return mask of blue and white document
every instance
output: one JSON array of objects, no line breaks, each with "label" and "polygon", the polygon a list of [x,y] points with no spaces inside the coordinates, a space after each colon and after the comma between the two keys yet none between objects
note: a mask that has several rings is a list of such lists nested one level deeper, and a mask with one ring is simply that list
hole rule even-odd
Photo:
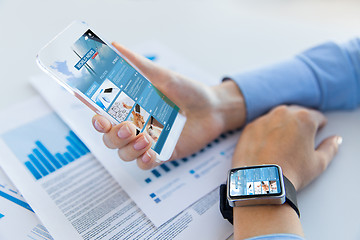
[{"label": "blue and white document", "polygon": [[[213,190],[226,180],[226,174],[231,165],[231,157],[239,135],[239,133],[234,131],[220,136],[197,153],[182,159],[167,162],[149,171],[140,170],[135,162],[125,162],[120,159],[116,150],[107,149],[102,141],[102,134],[96,132],[91,123],[91,119],[94,113],[78,100],[72,96],[51,79],[47,77],[32,78],[32,83],[52,107],[71,128],[76,130],[78,134],[96,157],[156,226],[159,226],[170,219]],[[156,46],[149,45],[146,49],[156,49],[156,54],[142,53],[146,56],[156,56],[155,59],[162,63],[177,63],[176,56],[169,54],[170,51]],[[177,64],[178,68],[187,69],[185,60]],[[205,76],[200,79],[206,79]]]},{"label": "blue and white document", "polygon": [[53,239],[46,229],[38,219],[30,206],[23,197],[19,191],[12,183],[8,178],[2,169],[0,167],[0,239],[4,240],[11,239],[51,240]]},{"label": "blue and white document", "polygon": [[[189,239],[193,237],[211,239],[220,239],[228,237],[232,231],[232,227],[222,219],[218,211],[218,193],[216,189],[175,217],[158,227],[154,225],[95,157],[78,137],[41,98],[37,97],[0,113],[0,165],[27,201],[28,205],[23,201],[21,208],[33,215],[34,211],[54,239],[157,239],[161,238],[172,239]],[[6,211],[2,212],[0,203],[0,222],[10,216]],[[205,232],[201,230],[206,228],[210,229]]]}]

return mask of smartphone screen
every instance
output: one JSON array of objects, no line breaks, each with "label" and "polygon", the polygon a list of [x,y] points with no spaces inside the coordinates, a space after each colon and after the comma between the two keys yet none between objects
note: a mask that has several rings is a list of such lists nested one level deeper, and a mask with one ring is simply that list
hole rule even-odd
[{"label": "smartphone screen", "polygon": [[259,167],[254,167],[234,169],[231,171],[230,176],[229,192],[231,197],[236,197],[240,198],[245,197],[254,197],[254,195],[262,196],[266,195],[270,195],[275,196],[280,195],[282,192],[280,181],[279,169],[275,166],[257,166]]},{"label": "smartphone screen", "polygon": [[146,132],[152,137],[153,141],[152,149],[159,155],[163,148],[175,121],[179,113],[179,108],[157,89],[143,76],[114,50],[98,37],[95,33],[88,29],[75,41],[69,47],[68,51],[47,66],[51,71],[56,73],[57,78],[65,79],[67,85],[78,90],[109,115],[115,122],[130,121],[137,127],[137,133]]}]

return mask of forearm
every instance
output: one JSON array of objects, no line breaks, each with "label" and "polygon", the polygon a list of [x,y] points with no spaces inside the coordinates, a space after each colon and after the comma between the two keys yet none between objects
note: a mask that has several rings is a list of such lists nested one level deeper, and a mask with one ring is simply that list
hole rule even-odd
[{"label": "forearm", "polygon": [[246,103],[247,121],[250,121],[263,114],[274,107],[281,104],[295,104],[322,110],[352,109],[360,104],[360,40],[356,39],[342,45],[338,45],[333,43],[328,43],[320,45],[302,53],[295,57],[286,61],[264,68],[239,74],[231,77],[237,83],[243,94]]},{"label": "forearm", "polygon": [[234,236],[235,240],[248,238],[263,235],[282,233],[294,234],[302,236],[304,235],[299,218],[294,210],[287,204],[281,205],[272,205],[258,206],[238,207],[234,207]]}]

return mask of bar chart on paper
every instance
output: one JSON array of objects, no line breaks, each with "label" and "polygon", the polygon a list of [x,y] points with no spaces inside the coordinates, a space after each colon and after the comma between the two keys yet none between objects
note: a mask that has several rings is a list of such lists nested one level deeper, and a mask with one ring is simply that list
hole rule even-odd
[{"label": "bar chart on paper", "polygon": [[[225,172],[227,167],[225,163],[231,158],[235,144],[234,139],[238,138],[238,134],[240,133],[240,129],[236,129],[222,134],[211,142],[198,151],[186,157],[162,163],[162,164],[148,171],[140,170],[137,168],[130,167],[126,170],[133,175],[137,182],[142,188],[143,192],[147,191],[147,198],[157,205],[167,204],[168,200],[177,194],[182,191],[188,191],[185,186],[201,184],[201,180],[208,182],[210,174],[215,170],[220,169]],[[222,178],[222,173],[215,177],[219,177]],[[216,188],[216,182],[214,186]]]},{"label": "bar chart on paper", "polygon": [[[183,167],[183,166],[194,158],[201,154],[202,154],[229,137],[239,131],[240,130],[235,130],[237,131],[231,131],[222,134],[212,142],[207,144],[206,146],[196,153],[184,158],[170,161],[165,163],[163,163],[157,167],[143,174],[147,176],[143,180],[146,184],[150,184],[165,175],[170,173],[179,168]],[[200,176],[195,169],[190,169],[188,172],[189,174],[194,176],[194,178],[199,178]],[[222,152],[220,152],[220,156],[221,155],[225,154]]]},{"label": "bar chart on paper", "polygon": [[[90,152],[89,150],[70,128],[54,113],[53,113],[35,121],[31,122],[26,125],[4,133],[2,137],[9,147],[22,162],[27,169],[33,176],[37,180],[41,179],[76,160]],[[20,139],[22,144],[19,145]]]}]

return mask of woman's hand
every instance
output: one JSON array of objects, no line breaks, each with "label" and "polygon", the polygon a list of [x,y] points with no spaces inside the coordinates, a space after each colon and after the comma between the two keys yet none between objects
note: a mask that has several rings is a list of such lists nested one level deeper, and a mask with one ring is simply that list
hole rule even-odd
[{"label": "woman's hand", "polygon": [[[226,81],[215,87],[210,87],[204,84],[194,81],[169,70],[159,66],[147,59],[130,51],[117,43],[113,43],[113,46],[117,48],[121,53],[140,69],[140,70],[152,83],[157,88],[176,104],[187,117],[186,123],[170,160],[184,157],[193,153],[201,149],[209,142],[213,140],[224,131],[237,128],[245,124],[246,112],[242,94],[234,81]],[[139,167],[143,169],[150,169],[157,165],[155,152],[151,148],[152,139],[145,131],[136,136],[136,128],[132,123],[127,121],[114,126],[103,116],[97,115],[93,117],[93,126],[100,132],[104,133],[103,139],[106,146],[113,149],[117,149],[121,159],[125,161],[131,161],[136,159]]]},{"label": "woman's hand", "polygon": [[[315,136],[319,128],[326,124],[326,118],[322,113],[296,106],[280,106],[246,126],[241,135],[233,156],[233,167],[237,167],[264,164],[276,164],[282,167],[283,173],[293,184],[297,191],[305,187],[325,170],[335,155],[341,142],[341,137],[335,136],[329,137],[322,141],[319,146],[315,147]],[[240,207],[234,207],[234,227],[235,239],[242,239],[260,235],[276,233],[290,233],[303,235],[300,221],[294,210],[286,203],[282,205],[276,205]]]},{"label": "woman's hand", "polygon": [[240,138],[233,156],[233,167],[261,164],[277,164],[281,166],[284,174],[293,184],[297,191],[301,189],[322,173],[336,154],[341,137],[333,136],[326,139],[316,148],[315,145],[315,137],[318,130],[327,123],[324,115],[316,110],[312,110],[297,106],[278,106],[267,114],[259,118],[246,126]]}]

